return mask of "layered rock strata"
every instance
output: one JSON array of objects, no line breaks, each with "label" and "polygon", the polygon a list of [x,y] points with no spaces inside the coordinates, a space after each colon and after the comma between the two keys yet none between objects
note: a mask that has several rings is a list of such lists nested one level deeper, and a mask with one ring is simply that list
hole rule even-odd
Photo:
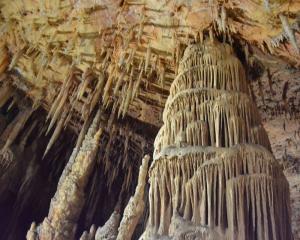
[{"label": "layered rock strata", "polygon": [[[163,114],[164,123],[157,136],[155,143],[154,160],[150,168],[150,185],[149,200],[150,204],[148,226],[141,239],[155,239],[172,237],[178,239],[193,239],[199,237],[206,239],[292,239],[290,218],[289,193],[288,183],[279,164],[272,155],[268,137],[261,123],[257,108],[248,95],[248,86],[243,67],[230,46],[211,40],[201,44],[195,44],[188,46],[180,63],[178,74],[171,86],[169,96]],[[177,222],[185,223],[189,228],[182,231],[182,225]],[[180,225],[180,229],[175,228]]]}]

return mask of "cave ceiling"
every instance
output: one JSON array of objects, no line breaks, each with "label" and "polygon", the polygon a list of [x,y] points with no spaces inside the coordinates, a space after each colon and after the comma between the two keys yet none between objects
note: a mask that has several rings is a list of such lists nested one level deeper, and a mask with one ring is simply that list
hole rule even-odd
[{"label": "cave ceiling", "polygon": [[[261,111],[263,120],[271,120],[280,115],[290,119],[298,119],[300,104],[300,53],[300,0],[230,0],[226,1],[208,0],[188,0],[184,1],[152,0],[137,1],[123,0],[119,1],[103,0],[48,0],[44,1],[28,0],[1,0],[0,31],[0,63],[1,83],[8,89],[12,87],[22,90],[33,102],[35,106],[42,106],[49,112],[50,128],[63,118],[65,124],[76,130],[88,119],[95,106],[101,106],[109,111],[113,117],[120,118],[128,116],[158,127],[162,124],[162,110],[169,92],[169,88],[176,75],[178,65],[185,47],[190,43],[202,41],[209,36],[232,44],[238,56],[246,67],[248,79],[251,83],[251,93]],[[296,123],[295,132],[299,131]]]}]

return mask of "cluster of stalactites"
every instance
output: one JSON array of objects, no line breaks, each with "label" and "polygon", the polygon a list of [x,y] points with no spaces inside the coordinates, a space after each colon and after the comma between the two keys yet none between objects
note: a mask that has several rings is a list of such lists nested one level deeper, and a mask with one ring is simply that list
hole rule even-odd
[{"label": "cluster of stalactites", "polygon": [[259,120],[259,116],[255,107],[246,95],[240,95],[236,94],[224,93],[213,100],[200,101],[203,99],[201,95],[206,95],[207,91],[183,94],[176,99],[176,103],[167,105],[170,107],[166,112],[166,122],[160,130],[155,142],[155,153],[159,153],[164,148],[170,146],[179,146],[183,144],[191,146],[205,146],[228,147],[241,143],[252,143],[262,145],[270,150],[270,144],[266,133]]},{"label": "cluster of stalactites", "polygon": [[[175,152],[169,152],[169,157],[157,159],[152,167],[150,171],[150,195],[153,199],[150,200],[150,222],[160,234],[166,234],[172,215],[171,209],[175,210],[187,220],[203,225],[227,227],[227,219],[224,213],[226,206],[226,186],[231,180],[241,176],[252,175],[258,175],[278,179],[278,186],[285,187],[288,185],[284,178],[280,167],[271,154],[262,147],[246,144],[228,148],[220,148],[210,147],[205,150],[200,148],[193,148],[187,149],[182,155]],[[281,198],[285,196],[286,192],[271,190],[273,195],[282,194]],[[168,200],[159,203],[159,198]],[[160,219],[155,216],[162,216]],[[252,204],[256,203],[253,199]]]},{"label": "cluster of stalactites", "polygon": [[162,149],[172,146],[205,146],[230,147],[240,143],[252,143],[264,146],[270,151],[270,144],[266,133],[261,123],[257,108],[248,96],[248,87],[244,70],[239,60],[232,54],[232,50],[229,45],[212,42],[207,42],[202,45],[198,44],[192,45],[187,48],[185,52],[179,68],[179,72],[170,89],[170,95],[167,100],[163,115],[164,124],[157,137],[155,143],[155,154],[159,154]]},{"label": "cluster of stalactites", "polygon": [[179,69],[178,74],[171,86],[169,99],[171,98],[180,91],[191,88],[211,88],[227,90],[231,90],[248,93],[248,89],[244,71],[240,62],[233,54],[232,48],[229,45],[217,43],[213,41],[207,41],[202,45],[198,44],[190,45],[185,49],[184,55],[179,65]]}]

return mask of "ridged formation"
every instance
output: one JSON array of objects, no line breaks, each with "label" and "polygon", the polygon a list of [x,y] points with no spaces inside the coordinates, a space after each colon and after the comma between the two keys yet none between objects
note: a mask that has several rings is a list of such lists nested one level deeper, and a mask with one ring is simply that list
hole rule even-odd
[{"label": "ridged formation", "polygon": [[[142,239],[157,239],[161,236],[172,236],[177,239],[191,239],[191,237],[200,237],[200,239],[280,239],[285,240],[292,239],[289,212],[289,195],[288,184],[280,166],[270,152],[270,146],[268,137],[261,123],[257,108],[248,95],[248,86],[243,67],[230,46],[226,44],[222,44],[211,40],[201,44],[194,44],[187,47],[179,67],[178,75],[172,84],[163,115],[164,123],[155,141],[154,160],[150,169],[150,190],[149,194],[150,212],[148,225]],[[182,229],[186,225],[189,229]]]}]

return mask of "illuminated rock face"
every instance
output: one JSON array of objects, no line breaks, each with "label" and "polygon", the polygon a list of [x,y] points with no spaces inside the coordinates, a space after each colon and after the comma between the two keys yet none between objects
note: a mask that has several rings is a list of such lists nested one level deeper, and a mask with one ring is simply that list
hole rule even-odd
[{"label": "illuminated rock face", "polygon": [[163,115],[164,123],[155,141],[154,160],[150,169],[149,220],[147,228],[141,239],[157,239],[163,236],[167,236],[179,239],[292,239],[290,223],[289,196],[288,184],[279,165],[270,152],[270,146],[268,137],[261,123],[257,108],[248,95],[248,87],[243,67],[240,62],[234,55],[232,49],[229,45],[207,40],[204,44],[195,44],[188,46],[181,61],[178,74],[170,89],[170,95],[166,103]]}]

